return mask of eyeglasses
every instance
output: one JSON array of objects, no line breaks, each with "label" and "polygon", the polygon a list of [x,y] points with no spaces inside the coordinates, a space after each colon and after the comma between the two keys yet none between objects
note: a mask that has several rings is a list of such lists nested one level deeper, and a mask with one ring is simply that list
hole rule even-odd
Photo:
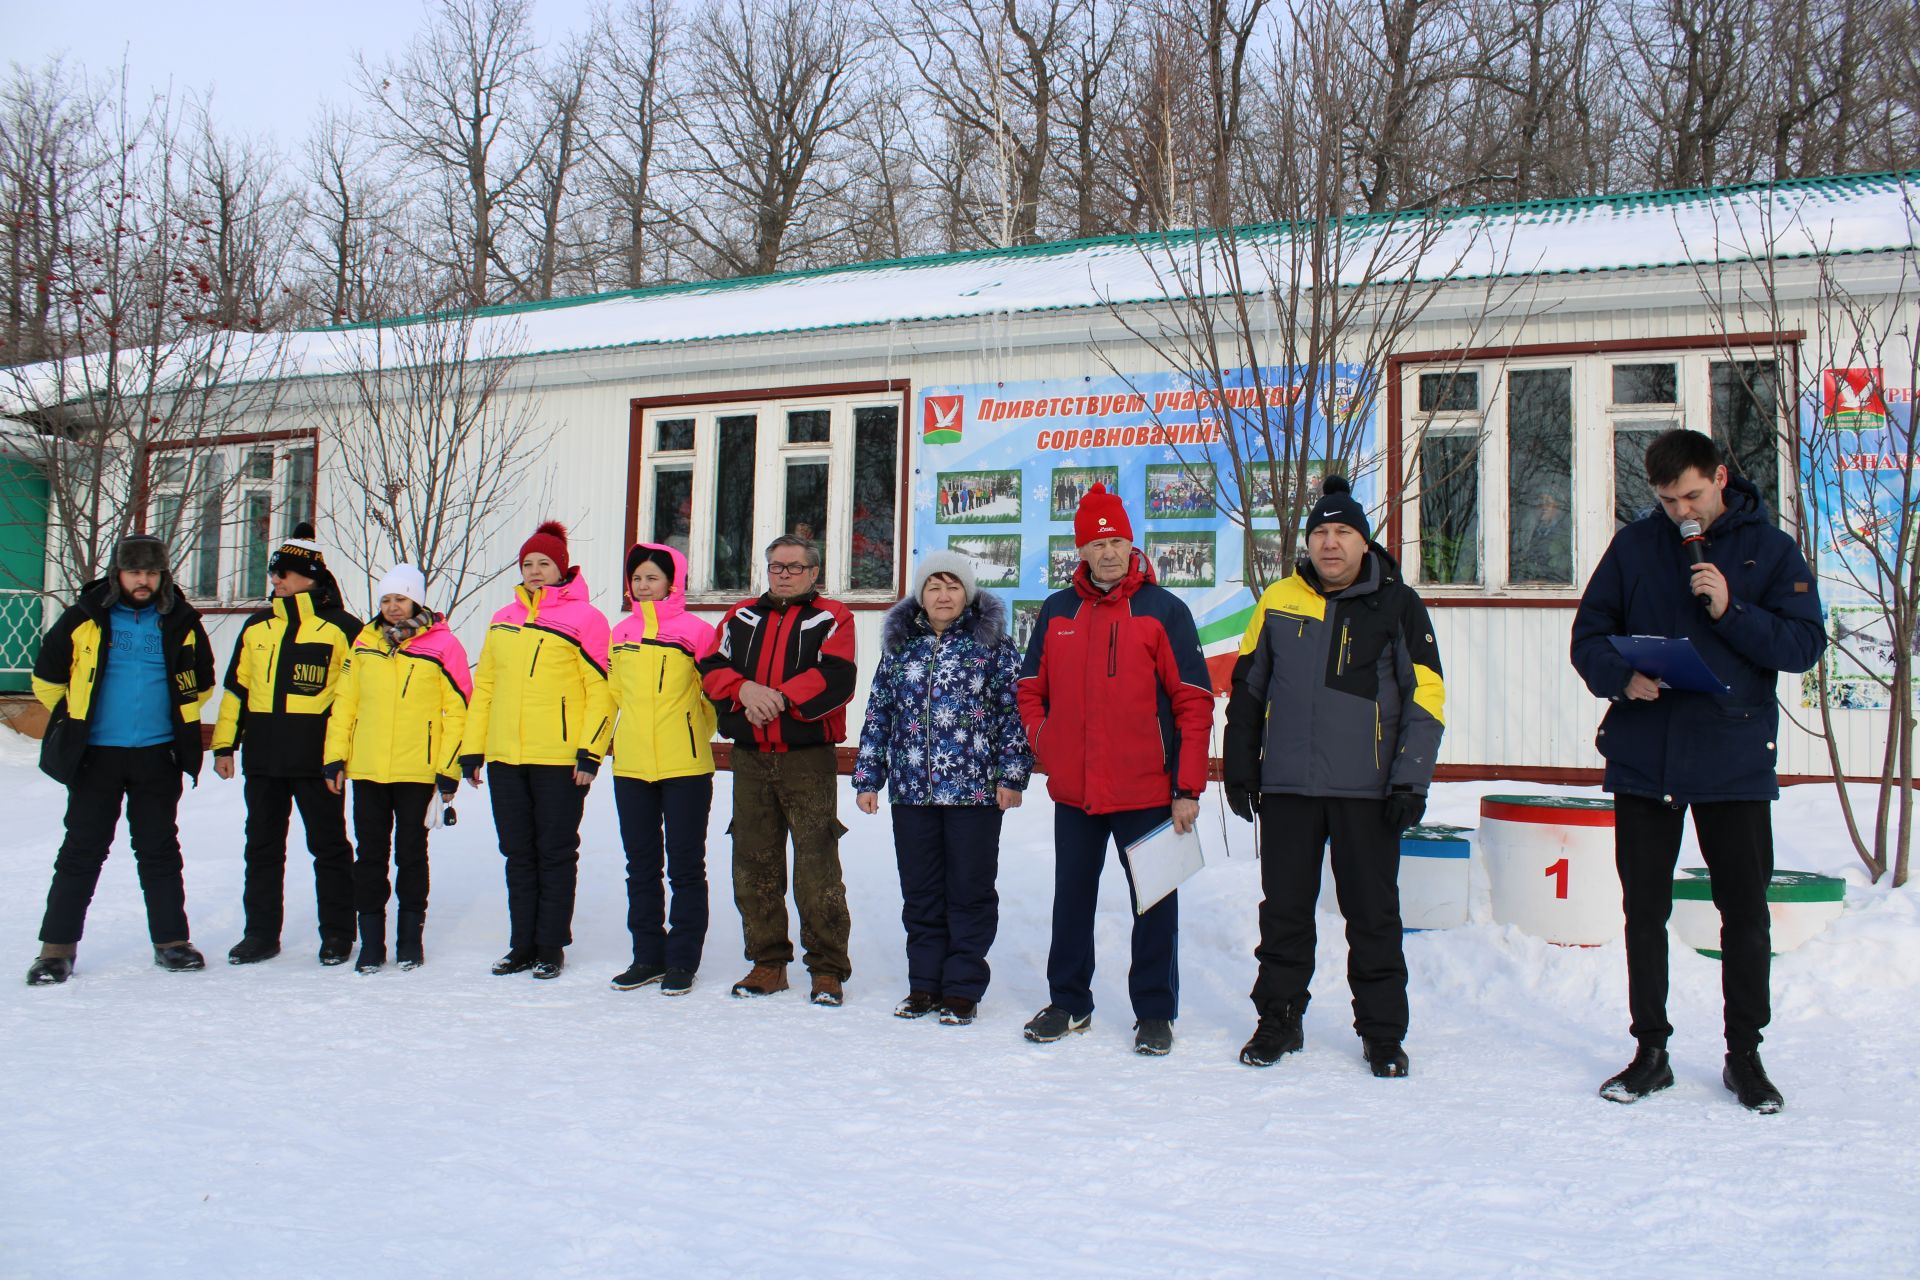
[{"label": "eyeglasses", "polygon": [[790,562],[767,562],[767,570],[770,575],[783,576],[796,576],[817,567],[803,562],[798,563]]}]

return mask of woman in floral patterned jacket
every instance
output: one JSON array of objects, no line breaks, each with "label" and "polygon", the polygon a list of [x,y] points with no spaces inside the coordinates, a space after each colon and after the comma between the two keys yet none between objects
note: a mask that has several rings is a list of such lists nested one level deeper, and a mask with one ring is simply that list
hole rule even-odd
[{"label": "woman in floral patterned jacket", "polygon": [[1009,638],[1005,604],[976,588],[973,561],[951,551],[925,556],[914,574],[914,593],[889,611],[883,633],[884,654],[873,678],[854,777],[857,805],[867,815],[878,812],[880,789],[888,787],[901,886],[910,989],[895,1015],[914,1019],[936,1011],[947,1026],[971,1023],[990,977],[986,956],[998,928],[998,900],[995,884],[1002,813],[1020,804],[1033,762],[1015,698],[1021,657]]}]

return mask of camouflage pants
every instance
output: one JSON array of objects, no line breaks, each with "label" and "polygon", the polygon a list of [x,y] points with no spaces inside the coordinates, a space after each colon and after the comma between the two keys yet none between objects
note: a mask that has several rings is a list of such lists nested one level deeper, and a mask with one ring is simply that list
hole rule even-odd
[{"label": "camouflage pants", "polygon": [[779,752],[733,751],[732,861],[735,900],[742,919],[746,958],[755,963],[788,964],[794,957],[787,912],[787,842],[790,833],[793,847],[793,890],[801,921],[800,938],[808,971],[846,980],[851,974],[848,946],[850,921],[838,850],[838,838],[847,831],[836,816],[837,783],[836,752],[828,745]]}]

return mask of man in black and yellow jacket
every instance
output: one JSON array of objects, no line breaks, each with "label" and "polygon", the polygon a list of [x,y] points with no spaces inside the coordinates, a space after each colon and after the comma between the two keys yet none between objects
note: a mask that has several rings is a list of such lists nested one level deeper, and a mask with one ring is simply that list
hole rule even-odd
[{"label": "man in black and yellow jacket", "polygon": [[1358,1033],[1374,1076],[1406,1076],[1407,983],[1397,885],[1400,835],[1423,815],[1444,724],[1444,690],[1437,647],[1427,610],[1386,551],[1371,540],[1367,516],[1341,476],[1329,476],[1306,522],[1308,560],[1264,592],[1256,604],[1233,672],[1222,766],[1229,805],[1244,819],[1259,818],[1262,885],[1258,975],[1252,995],[1260,1021],[1240,1060],[1262,1067],[1303,1046],[1301,1019],[1308,1002],[1316,939],[1314,919],[1324,849],[1328,846],[1349,947],[1348,972]]},{"label": "man in black and yellow jacket", "polygon": [[33,670],[33,690],[52,715],[42,743],[41,769],[69,789],[65,837],[57,857],[40,934],[43,949],[26,977],[31,985],[59,984],[69,978],[88,909],[124,803],[157,965],[174,972],[202,969],[205,961],[191,944],[184,903],[183,863],[175,820],[184,775],[197,777],[201,762],[200,711],[213,686],[212,651],[196,610],[179,595],[169,574],[165,545],[156,537],[136,533],[119,542],[105,578],[89,583],[44,638]]},{"label": "man in black and yellow jacket", "polygon": [[234,776],[234,749],[244,746],[246,821],[243,938],[229,952],[230,964],[256,963],[278,954],[283,916],[286,843],[292,807],[298,806],[314,865],[322,964],[339,965],[349,958],[356,933],[351,848],[346,834],[344,798],[327,788],[322,768],[328,717],[343,664],[362,623],[342,608],[340,594],[309,524],[302,523],[270,559],[269,575],[274,597],[272,606],[249,617],[235,645],[213,742],[216,772],[225,780]]}]

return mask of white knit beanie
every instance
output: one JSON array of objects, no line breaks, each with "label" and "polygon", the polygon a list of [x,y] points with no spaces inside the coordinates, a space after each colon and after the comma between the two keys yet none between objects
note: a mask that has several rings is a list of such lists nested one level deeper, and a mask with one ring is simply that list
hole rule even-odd
[{"label": "white knit beanie", "polygon": [[973,563],[970,558],[953,551],[935,551],[922,558],[914,572],[912,598],[920,601],[927,578],[937,574],[945,574],[958,580],[962,587],[966,603],[971,604],[978,594]]},{"label": "white knit beanie", "polygon": [[375,592],[375,603],[385,596],[391,594],[404,596],[422,609],[426,608],[426,584],[423,572],[412,564],[400,563],[391,568],[380,581]]}]

